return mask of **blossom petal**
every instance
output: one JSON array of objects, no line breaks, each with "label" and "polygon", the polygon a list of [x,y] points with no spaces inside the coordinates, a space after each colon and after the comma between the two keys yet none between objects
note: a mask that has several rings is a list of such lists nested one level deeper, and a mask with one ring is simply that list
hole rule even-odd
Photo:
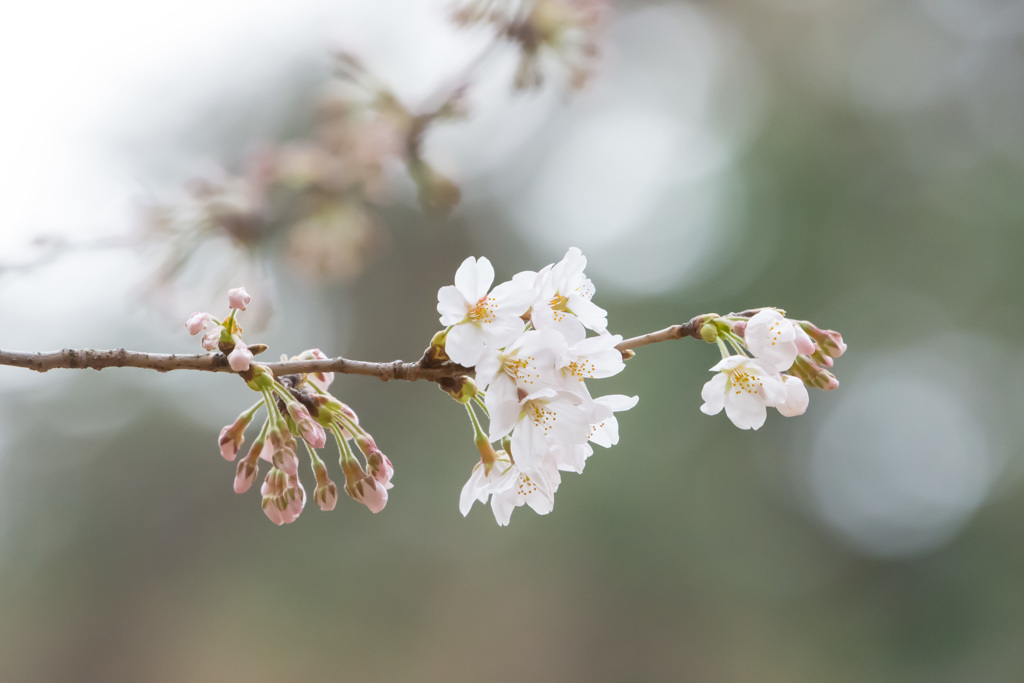
[{"label": "blossom petal", "polygon": [[485,256],[478,259],[469,256],[460,266],[456,272],[454,282],[459,291],[465,296],[467,300],[474,303],[486,296],[494,278],[494,270],[489,260]]},{"label": "blossom petal", "polygon": [[448,333],[445,344],[445,351],[454,362],[467,367],[475,366],[485,351],[485,338],[480,326],[473,324],[455,325]]},{"label": "blossom petal", "polygon": [[704,385],[701,395],[704,403],[699,410],[708,415],[714,415],[720,413],[725,404],[725,393],[727,389],[727,377],[725,373],[718,373]]},{"label": "blossom petal", "polygon": [[454,325],[459,323],[466,319],[469,308],[469,304],[466,299],[457,287],[453,285],[448,285],[439,289],[437,311],[441,316],[440,321],[442,325],[447,326]]},{"label": "blossom petal", "polygon": [[809,401],[809,397],[807,389],[803,382],[799,378],[786,375],[782,377],[787,392],[785,401],[776,406],[779,412],[786,417],[802,415],[806,411]]},{"label": "blossom petal", "polygon": [[758,429],[766,422],[767,410],[763,402],[754,395],[743,392],[739,394],[725,394],[725,411],[730,420],[740,429]]}]

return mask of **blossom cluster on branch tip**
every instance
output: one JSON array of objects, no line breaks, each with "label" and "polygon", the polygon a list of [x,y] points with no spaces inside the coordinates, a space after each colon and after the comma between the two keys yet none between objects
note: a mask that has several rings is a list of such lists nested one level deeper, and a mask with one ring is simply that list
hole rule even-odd
[{"label": "blossom cluster on branch tip", "polygon": [[[241,340],[236,314],[248,305],[251,297],[240,287],[228,293],[232,313],[222,323],[207,313],[194,313],[185,325],[193,336],[206,329],[203,347],[227,352],[230,366],[241,374],[251,389],[261,394],[261,399],[221,430],[218,441],[221,455],[228,461],[235,460],[244,441],[244,433],[258,412],[265,409],[266,415],[257,437],[246,454],[237,464],[234,485],[235,493],[246,493],[258,474],[260,459],[271,464],[261,487],[263,511],[277,525],[294,522],[306,504],[306,493],[299,476],[300,460],[296,447],[300,440],[304,445],[316,483],[314,499],[323,511],[333,510],[337,502],[338,490],[317,450],[326,447],[329,434],[334,437],[340,455],[339,462],[345,477],[344,492],[376,513],[385,508],[394,471],[391,461],[378,447],[374,439],[360,424],[356,412],[328,392],[335,375],[326,372],[275,376],[267,366],[251,362],[252,354]],[[318,348],[285,360],[298,361],[328,358]],[[243,348],[248,357],[243,367],[232,362],[232,356]],[[362,456],[363,463],[354,455],[357,449]],[[214,340],[217,345],[207,345],[207,338]]]},{"label": "blossom cluster on branch tip", "polygon": [[241,339],[242,328],[236,318],[237,312],[245,310],[251,300],[250,296],[243,287],[230,289],[228,294],[230,313],[222,322],[207,312],[195,312],[186,320],[185,327],[193,337],[203,331],[201,346],[212,353],[218,351],[226,355],[230,367],[238,373],[249,369],[253,359],[253,352]]},{"label": "blossom cluster on branch tip", "polygon": [[[607,313],[592,302],[594,285],[585,275],[586,259],[578,248],[570,248],[563,259],[536,272],[522,272],[492,289],[494,270],[487,258],[467,258],[456,271],[454,285],[442,287],[438,293],[438,310],[445,332],[436,336],[427,357],[450,360],[476,370],[476,381],[464,377],[444,387],[465,406],[472,424],[480,458],[462,491],[459,510],[466,516],[474,501],[489,502],[498,524],[508,525],[513,508],[526,504],[542,515],[552,510],[562,471],[581,473],[596,444],[607,447],[618,443],[618,425],[614,413],[632,408],[639,399],[621,395],[593,397],[585,380],[611,377],[625,368],[621,353],[616,347],[623,337],[607,332]],[[480,425],[477,410],[490,419],[487,432]]]},{"label": "blossom cluster on branch tip", "polygon": [[833,359],[840,357],[847,348],[840,333],[830,330],[822,330],[807,321],[791,321],[776,309],[764,308],[747,316],[735,315],[722,317],[708,315],[701,329],[701,335],[706,341],[718,344],[723,359],[710,369],[718,373],[704,385],[701,396],[705,403],[700,408],[705,414],[714,415],[724,410],[731,421],[741,429],[759,429],[766,420],[768,408],[775,408],[784,416],[797,416],[805,412],[809,402],[808,386],[829,391],[838,387],[838,380],[827,368],[833,367]]}]

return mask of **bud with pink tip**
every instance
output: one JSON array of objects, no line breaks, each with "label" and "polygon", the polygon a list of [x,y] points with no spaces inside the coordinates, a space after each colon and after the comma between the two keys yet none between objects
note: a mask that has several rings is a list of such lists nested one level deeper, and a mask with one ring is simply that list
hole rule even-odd
[{"label": "bud with pink tip", "polygon": [[212,352],[217,351],[221,337],[221,327],[217,326],[207,331],[202,338],[201,344],[204,349]]},{"label": "bud with pink tip", "polygon": [[318,458],[314,460],[313,468],[317,483],[317,487],[314,493],[314,499],[320,507],[322,511],[329,511],[333,510],[337,502],[338,492],[336,484],[329,477],[326,468],[323,463]]},{"label": "bud with pink tip", "polygon": [[289,414],[295,422],[304,440],[313,448],[323,448],[326,444],[326,433],[323,427],[313,419],[311,415],[304,405],[296,401],[293,401],[288,404],[287,409]]},{"label": "bud with pink tip", "polygon": [[833,358],[837,358],[841,356],[846,352],[847,346],[843,339],[841,334],[833,330],[823,330],[809,322],[804,321],[800,323],[801,328],[813,339],[824,353]]},{"label": "bud with pink tip", "polygon": [[264,442],[262,441],[255,441],[247,455],[238,462],[233,486],[235,493],[241,494],[246,492],[251,486],[258,472],[258,461]]},{"label": "bud with pink tip", "polygon": [[394,474],[394,468],[388,457],[380,451],[372,437],[368,434],[356,435],[355,442],[366,459],[370,475],[387,489],[394,487],[391,481]]},{"label": "bud with pink tip", "polygon": [[342,460],[342,465],[346,478],[345,491],[352,499],[367,506],[374,513],[378,513],[385,507],[388,499],[387,488],[372,476],[365,473],[362,468],[354,458],[350,457]]},{"label": "bud with pink tip", "polygon": [[305,500],[305,492],[297,477],[289,475],[277,468],[272,468],[268,473],[261,488],[261,492],[263,496],[262,507],[268,518],[277,525],[293,522],[297,519],[304,506]]},{"label": "bud with pink tip", "polygon": [[253,418],[254,412],[248,412],[240,414],[233,423],[222,428],[219,437],[219,446],[222,457],[229,462],[234,460],[244,440],[244,432]]},{"label": "bud with pink tip", "polygon": [[204,312],[195,312],[187,319],[185,326],[190,335],[195,335],[206,328],[211,321],[211,314]]},{"label": "bud with pink tip", "polygon": [[250,297],[243,287],[230,289],[228,294],[229,298],[229,307],[238,310],[245,310],[250,301]]},{"label": "bud with pink tip", "polygon": [[241,372],[249,369],[253,358],[253,354],[249,350],[240,340],[236,340],[235,346],[228,356],[228,365],[236,372]]},{"label": "bud with pink tip", "polygon": [[299,461],[295,451],[295,443],[290,433],[271,430],[267,435],[273,449],[271,456],[271,461],[274,466],[290,475],[297,474]]}]

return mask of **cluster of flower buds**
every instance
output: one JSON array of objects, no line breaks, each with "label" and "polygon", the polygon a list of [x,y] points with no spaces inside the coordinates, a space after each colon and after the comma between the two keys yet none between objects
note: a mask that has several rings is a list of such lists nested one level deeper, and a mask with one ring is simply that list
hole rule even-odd
[{"label": "cluster of flower buds", "polygon": [[251,300],[249,295],[244,288],[234,288],[229,291],[229,306],[231,311],[227,318],[222,321],[215,318],[208,312],[197,312],[192,314],[185,323],[186,329],[193,336],[203,332],[201,344],[208,351],[225,353],[229,366],[238,373],[250,369],[254,354],[266,350],[264,345],[247,346],[241,338],[242,328],[236,318],[237,312],[245,310]]},{"label": "cluster of flower buds", "polygon": [[[251,362],[251,353],[244,367],[236,367],[251,389],[261,394],[261,399],[221,430],[218,441],[221,455],[228,461],[236,460],[244,440],[244,433],[259,411],[264,408],[266,415],[258,436],[245,456],[238,461],[234,483],[235,493],[244,493],[251,487],[258,473],[260,459],[271,465],[261,486],[262,506],[268,518],[278,525],[293,522],[304,509],[306,493],[299,476],[300,458],[297,452],[298,440],[304,444],[317,483],[313,498],[323,511],[333,510],[337,502],[338,490],[317,450],[326,447],[328,432],[334,437],[340,453],[340,466],[346,477],[345,492],[375,513],[385,508],[394,470],[389,459],[377,446],[372,436],[360,425],[356,412],[328,392],[334,373],[317,373],[274,376],[267,366]],[[232,314],[222,324],[206,313],[193,314],[186,325],[192,335],[209,328],[204,338],[210,337],[219,340],[230,333],[234,349],[228,353],[229,362],[239,348],[244,349],[234,311],[243,310],[250,299],[242,288],[230,292]],[[328,358],[318,348],[285,360],[298,361]],[[363,456],[365,466],[356,458],[350,440]],[[225,342],[220,341],[222,353]]]},{"label": "cluster of flower buds", "polygon": [[784,416],[800,415],[805,412],[809,401],[807,386],[828,390],[837,389],[839,382],[828,369],[846,351],[846,345],[838,332],[820,329],[807,321],[796,321],[784,317],[784,312],[770,307],[722,317],[712,314],[702,317],[700,335],[705,341],[719,345],[723,359],[710,369],[718,373],[703,386],[701,411],[712,416],[724,410],[731,421],[741,429],[758,429],[765,423],[768,408],[774,407]]},{"label": "cluster of flower buds", "polygon": [[[490,502],[498,524],[507,526],[513,508],[526,504],[542,515],[550,511],[563,471],[581,472],[594,444],[609,447],[618,442],[618,425],[613,413],[634,407],[638,398],[619,395],[592,397],[585,380],[611,377],[624,369],[623,355],[616,347],[623,337],[608,333],[606,312],[591,301],[595,287],[583,272],[587,262],[580,250],[572,247],[561,261],[536,272],[523,272],[491,289],[495,274],[487,258],[467,258],[457,270],[454,285],[440,288],[438,308],[445,331],[436,335],[425,355],[425,362],[438,363],[448,360],[476,370],[476,381],[463,376],[441,385],[458,401],[465,405],[474,429],[476,446],[481,456],[462,492],[459,508],[465,516],[475,501]],[[483,431],[473,405],[489,417],[489,430]]]},{"label": "cluster of flower buds", "polygon": [[571,88],[581,89],[592,75],[599,52],[599,41],[611,4],[610,0],[528,0],[524,2],[503,3],[490,0],[469,0],[454,9],[453,20],[460,25],[489,25],[501,37],[516,45],[519,50],[519,60],[514,81],[516,89],[524,90],[538,88],[545,78],[540,60],[550,57],[562,62],[568,68]]}]

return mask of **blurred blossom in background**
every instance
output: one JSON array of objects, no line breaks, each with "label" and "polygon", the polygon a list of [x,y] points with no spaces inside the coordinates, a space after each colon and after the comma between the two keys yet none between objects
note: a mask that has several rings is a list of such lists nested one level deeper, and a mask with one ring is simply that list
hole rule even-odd
[{"label": "blurred blossom in background", "polygon": [[565,481],[551,516],[522,512],[503,530],[487,514],[459,515],[458,494],[477,456],[461,409],[433,386],[338,377],[333,391],[355,408],[397,468],[389,505],[379,516],[351,503],[278,529],[259,511],[258,497],[232,494],[233,468],[217,455],[216,435],[251,399],[239,381],[206,373],[0,371],[0,680],[113,681],[356,679],[375,681],[551,680],[1018,681],[1024,678],[1024,581],[1020,340],[1024,329],[1018,271],[1024,248],[1024,4],[1012,0],[621,2],[542,0],[492,14],[503,3],[346,1],[126,3],[113,1],[8,9],[0,42],[0,197],[0,349],[86,347],[198,353],[181,324],[191,311],[221,306],[225,288],[244,284],[262,308],[247,336],[289,356],[309,347],[365,360],[417,359],[437,328],[436,294],[467,255],[490,257],[501,278],[557,260],[570,245],[582,248],[612,331],[629,337],[706,313],[769,305],[842,332],[849,346],[838,391],[814,395],[807,415],[744,433],[697,410],[715,348],[688,340],[641,349],[610,391],[641,395],[638,407],[620,417],[621,444],[590,459],[585,477]]}]

